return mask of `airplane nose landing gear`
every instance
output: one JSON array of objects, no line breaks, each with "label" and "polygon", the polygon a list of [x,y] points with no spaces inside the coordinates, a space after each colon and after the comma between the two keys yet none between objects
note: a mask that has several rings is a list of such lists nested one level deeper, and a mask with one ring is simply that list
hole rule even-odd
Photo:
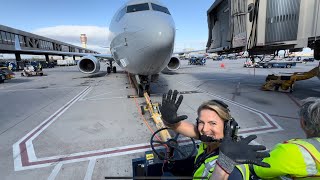
[{"label": "airplane nose landing gear", "polygon": [[147,92],[150,96],[150,83],[149,78],[150,80],[149,76],[139,75],[135,75],[135,81],[134,81],[137,91],[137,93],[139,97],[143,97],[145,92]]},{"label": "airplane nose landing gear", "polygon": [[113,66],[113,61],[112,60],[108,60],[110,61],[106,64],[110,65],[107,67],[107,73],[110,74],[111,73],[111,69],[113,73],[116,73],[117,71],[116,66]]}]

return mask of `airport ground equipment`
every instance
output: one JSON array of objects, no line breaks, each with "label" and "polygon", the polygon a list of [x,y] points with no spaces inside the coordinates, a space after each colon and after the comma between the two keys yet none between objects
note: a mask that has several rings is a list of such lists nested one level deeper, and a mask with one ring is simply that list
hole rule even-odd
[{"label": "airport ground equipment", "polygon": [[21,76],[27,76],[25,77],[36,76],[43,76],[44,74],[42,70],[40,69],[36,69],[31,65],[27,65],[24,69],[22,73],[21,72]]},{"label": "airport ground equipment", "polygon": [[10,80],[10,79],[14,78],[15,74],[16,73],[14,73],[6,67],[0,67],[1,72],[4,74],[5,74],[5,78],[6,80]]},{"label": "airport ground equipment", "polygon": [[296,66],[297,63],[302,63],[300,62],[295,61],[277,60],[271,59],[269,60],[263,59],[257,62],[255,62],[253,63],[251,59],[248,59],[244,64],[243,66],[249,68],[255,67],[256,68],[261,68],[259,67],[266,68],[290,68],[294,66]]},{"label": "airport ground equipment", "polygon": [[3,72],[0,68],[0,83],[4,83],[5,79],[6,81],[6,76],[5,72]]},{"label": "airport ground equipment", "polygon": [[[141,110],[142,114],[145,114],[145,111],[149,111],[150,114],[155,123],[156,126],[158,130],[166,127],[163,122],[161,116],[161,114],[159,108],[159,103],[152,103],[152,102],[148,93],[146,92],[145,91],[144,95],[146,102],[146,107],[142,106],[141,105]],[[160,135],[162,141],[167,141],[168,139],[172,139],[172,138],[168,131],[162,131],[161,130]]]},{"label": "airport ground equipment", "polygon": [[259,67],[268,68],[291,68],[292,66],[296,66],[297,63],[296,62],[280,61],[270,61],[268,62],[259,62],[258,65]]},{"label": "airport ground equipment", "polygon": [[277,91],[281,90],[286,91],[293,92],[293,88],[296,81],[306,80],[314,77],[317,76],[318,76],[320,80],[320,72],[319,74],[320,68],[320,63],[319,66],[314,68],[311,70],[307,72],[296,72],[290,75],[287,74],[283,75],[278,75],[272,74],[267,76],[265,84],[262,86],[262,90],[270,91],[274,90]]},{"label": "airport ground equipment", "polygon": [[[148,110],[155,123],[158,130],[151,136],[150,142],[150,146],[153,150],[145,152],[145,156],[141,158],[133,159],[132,161],[133,175],[133,179],[140,177],[144,177],[148,179],[147,177],[158,177],[159,180],[163,176],[175,176],[192,177],[193,171],[193,165],[196,153],[196,145],[194,140],[189,138],[185,138],[181,139],[181,135],[174,132],[165,126],[161,118],[161,114],[159,110],[159,103],[152,103],[152,102],[148,94],[145,91],[144,96],[146,100],[146,107],[141,106],[141,110],[143,114]],[[159,134],[160,138],[157,138]]]},{"label": "airport ground equipment", "polygon": [[188,65],[205,65],[206,61],[206,58],[201,58],[193,57],[189,59]]}]

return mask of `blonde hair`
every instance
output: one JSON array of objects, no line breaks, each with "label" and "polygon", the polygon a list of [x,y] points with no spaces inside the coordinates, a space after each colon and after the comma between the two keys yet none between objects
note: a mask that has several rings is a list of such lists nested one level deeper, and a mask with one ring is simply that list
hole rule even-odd
[{"label": "blonde hair", "polygon": [[225,121],[230,120],[232,118],[230,114],[229,109],[227,107],[223,107],[220,103],[218,103],[214,100],[210,100],[205,102],[200,105],[197,111],[198,117],[200,116],[200,112],[203,110],[208,109],[206,110],[211,110],[217,113],[219,117]]}]

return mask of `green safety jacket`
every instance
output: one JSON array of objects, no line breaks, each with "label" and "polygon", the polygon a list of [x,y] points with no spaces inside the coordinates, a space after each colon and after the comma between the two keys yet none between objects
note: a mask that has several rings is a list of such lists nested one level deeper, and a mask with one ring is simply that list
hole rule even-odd
[{"label": "green safety jacket", "polygon": [[271,168],[265,168],[257,166],[254,166],[254,171],[256,175],[263,179],[320,179],[320,138],[311,138],[309,139],[293,139],[277,145],[270,153],[270,157],[264,159],[263,162],[270,164]]},{"label": "green safety jacket", "polygon": [[[216,155],[205,159],[205,160],[194,172],[193,177],[196,178],[202,177],[204,179],[209,179],[211,176],[214,170],[216,162],[218,158],[218,155]],[[249,166],[247,165],[237,165],[236,167],[241,173],[243,177],[243,180],[249,180],[250,175]],[[197,158],[202,154],[205,153],[206,145],[207,144],[201,143],[200,143],[198,151],[198,153],[195,159],[195,163],[197,162]]]}]

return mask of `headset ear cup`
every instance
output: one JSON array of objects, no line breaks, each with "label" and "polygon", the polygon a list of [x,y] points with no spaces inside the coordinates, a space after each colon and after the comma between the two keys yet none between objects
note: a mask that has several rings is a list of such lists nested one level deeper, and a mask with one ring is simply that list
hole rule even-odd
[{"label": "headset ear cup", "polygon": [[237,137],[239,127],[237,122],[232,118],[232,120],[230,120],[230,126],[232,130],[232,137],[235,138]]},{"label": "headset ear cup", "polygon": [[227,127],[228,125],[231,130],[231,137],[235,137],[237,136],[238,124],[233,118],[230,118],[230,120],[226,120],[225,123],[225,128],[224,126],[225,130]]}]

